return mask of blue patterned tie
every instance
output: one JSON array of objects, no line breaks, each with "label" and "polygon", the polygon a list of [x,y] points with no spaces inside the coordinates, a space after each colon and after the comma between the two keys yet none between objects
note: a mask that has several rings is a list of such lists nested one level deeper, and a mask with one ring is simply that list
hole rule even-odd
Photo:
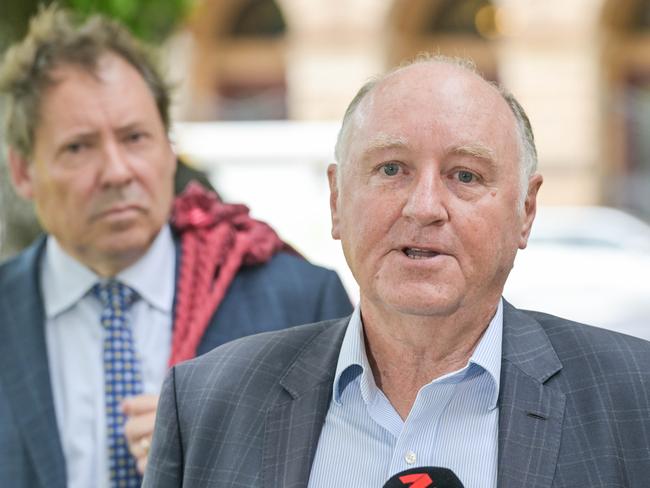
[{"label": "blue patterned tie", "polygon": [[115,280],[95,285],[91,291],[100,300],[104,307],[101,317],[101,323],[105,330],[103,352],[104,366],[106,422],[110,485],[115,488],[140,487],[142,478],[137,473],[135,459],[130,455],[124,433],[125,418],[121,411],[120,404],[124,398],[143,393],[141,373],[130,328],[127,319],[128,310],[138,297],[134,290]]}]

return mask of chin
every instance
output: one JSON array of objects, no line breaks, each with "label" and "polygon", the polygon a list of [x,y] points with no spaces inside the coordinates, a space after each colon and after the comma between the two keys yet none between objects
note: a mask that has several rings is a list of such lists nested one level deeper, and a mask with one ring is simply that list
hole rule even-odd
[{"label": "chin", "polygon": [[109,256],[116,260],[124,259],[129,261],[137,259],[146,253],[157,234],[157,232],[136,231],[132,230],[127,232],[113,233],[103,239],[104,243],[98,247],[104,255]]},{"label": "chin", "polygon": [[425,287],[424,289],[413,289],[393,290],[390,294],[383,293],[384,302],[391,308],[401,314],[419,316],[449,316],[456,312],[461,306],[461,298],[450,290],[441,290],[438,288]]},{"label": "chin", "polygon": [[405,303],[395,304],[394,308],[398,312],[403,315],[426,317],[439,317],[444,316],[444,317],[453,315],[459,308],[458,303],[435,303],[430,302],[426,303]]}]

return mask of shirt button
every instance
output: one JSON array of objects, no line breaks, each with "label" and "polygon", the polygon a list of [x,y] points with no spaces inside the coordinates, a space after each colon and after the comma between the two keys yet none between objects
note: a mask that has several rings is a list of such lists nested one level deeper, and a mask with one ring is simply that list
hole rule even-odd
[{"label": "shirt button", "polygon": [[417,459],[417,458],[416,454],[412,451],[407,451],[404,457],[406,463],[410,465],[415,463]]}]

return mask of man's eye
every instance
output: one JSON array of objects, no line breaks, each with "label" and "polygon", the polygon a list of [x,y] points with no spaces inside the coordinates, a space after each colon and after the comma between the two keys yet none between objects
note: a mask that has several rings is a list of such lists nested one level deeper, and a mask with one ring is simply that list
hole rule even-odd
[{"label": "man's eye", "polygon": [[136,142],[140,141],[143,137],[143,134],[140,132],[135,132],[130,134],[129,134],[127,138],[128,142]]},{"label": "man's eye", "polygon": [[469,171],[466,171],[462,170],[457,173],[458,180],[463,183],[472,183],[476,178],[474,174]]},{"label": "man's eye", "polygon": [[85,144],[81,143],[71,143],[66,146],[65,150],[70,153],[75,154],[79,153],[85,146]]},{"label": "man's eye", "polygon": [[389,176],[393,176],[397,174],[399,172],[400,168],[398,164],[396,163],[387,163],[382,166],[382,170],[385,175]]}]

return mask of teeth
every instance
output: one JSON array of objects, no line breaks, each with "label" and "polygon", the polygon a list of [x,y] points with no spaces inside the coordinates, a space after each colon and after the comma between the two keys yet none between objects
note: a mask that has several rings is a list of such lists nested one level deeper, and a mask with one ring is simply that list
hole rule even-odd
[{"label": "teeth", "polygon": [[430,250],[414,248],[407,248],[403,251],[409,258],[414,259],[425,259],[434,257],[440,254]]}]

